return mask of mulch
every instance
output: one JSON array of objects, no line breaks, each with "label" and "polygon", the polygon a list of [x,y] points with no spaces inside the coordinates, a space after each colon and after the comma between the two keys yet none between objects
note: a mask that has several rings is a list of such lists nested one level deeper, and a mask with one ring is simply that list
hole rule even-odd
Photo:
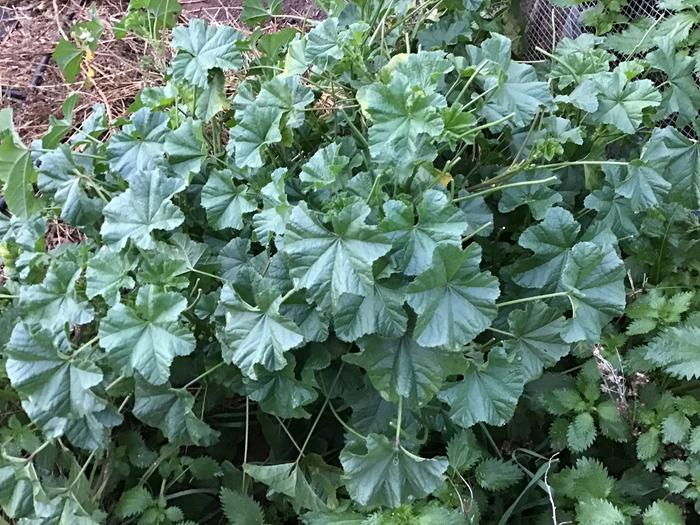
[{"label": "mulch", "polygon": [[[80,121],[88,114],[95,103],[104,103],[112,120],[124,114],[136,95],[144,86],[157,84],[169,59],[169,47],[166,34],[158,46],[153,47],[136,37],[115,39],[111,26],[122,18],[127,10],[128,0],[103,0],[96,2],[85,2],[81,0],[0,0],[0,107],[13,107],[15,125],[20,135],[27,143],[45,133],[50,115],[60,116],[61,104],[72,91],[80,94],[80,102],[76,110],[76,121]],[[105,28],[91,65],[96,72],[92,85],[85,85],[83,75],[73,85],[65,82],[56,64],[50,56],[61,35],[66,33],[70,20],[77,21],[91,18],[90,9],[93,5]],[[217,23],[228,24],[243,30],[238,21],[242,7],[242,0],[181,0],[183,11],[180,22],[185,22],[190,18],[201,18]],[[318,19],[323,15],[311,0],[285,0],[282,4],[282,14]],[[267,29],[273,29],[296,22],[276,19]]]}]

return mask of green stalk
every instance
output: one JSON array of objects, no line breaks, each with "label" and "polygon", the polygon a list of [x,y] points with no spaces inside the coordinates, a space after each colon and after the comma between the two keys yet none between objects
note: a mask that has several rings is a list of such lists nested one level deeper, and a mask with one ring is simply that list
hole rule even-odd
[{"label": "green stalk", "polygon": [[546,294],[522,298],[509,301],[501,302],[496,304],[497,308],[518,304],[547,299],[557,297],[569,297],[569,292],[556,292],[554,293]]}]

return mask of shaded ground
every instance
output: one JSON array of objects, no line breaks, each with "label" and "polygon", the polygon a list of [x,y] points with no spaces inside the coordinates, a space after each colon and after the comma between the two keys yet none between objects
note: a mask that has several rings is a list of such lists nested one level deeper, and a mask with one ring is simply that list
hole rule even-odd
[{"label": "shaded ground", "polygon": [[[75,21],[90,18],[89,5],[93,3],[79,0],[0,0],[0,107],[13,106],[14,119],[21,136],[27,141],[41,136],[47,129],[49,115],[60,115],[61,104],[72,90],[82,95],[77,111],[78,117],[88,112],[94,103],[105,103],[111,117],[115,118],[123,113],[140,89],[146,84],[157,83],[168,58],[168,46],[165,40],[155,49],[136,38],[130,37],[120,40],[115,39],[110,27],[124,16],[129,0],[105,0],[94,2],[99,16],[106,29],[96,51],[92,66],[95,70],[94,85],[87,87],[82,81],[67,85],[50,55],[61,35],[61,31],[65,32],[71,15]],[[195,17],[237,26],[243,0],[181,0],[183,11],[181,21]],[[313,5],[313,0],[286,0],[282,6],[283,13],[319,19],[321,11]],[[277,19],[275,25],[283,24],[285,20]]]}]

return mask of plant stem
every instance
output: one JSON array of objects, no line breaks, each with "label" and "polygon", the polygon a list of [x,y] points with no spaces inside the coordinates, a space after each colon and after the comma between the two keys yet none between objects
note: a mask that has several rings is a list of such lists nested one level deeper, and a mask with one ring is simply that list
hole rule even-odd
[{"label": "plant stem", "polygon": [[218,491],[216,489],[206,488],[198,488],[194,489],[189,489],[178,492],[171,494],[165,496],[165,500],[169,500],[196,494],[209,494],[214,496],[218,495]]},{"label": "plant stem", "polygon": [[301,447],[299,454],[295,463],[298,464],[302,457],[305,449],[308,444],[313,433],[321,417],[325,410],[328,405],[330,398],[339,378],[343,368],[344,362],[341,362],[337,373],[327,393],[326,398],[313,423]]},{"label": "plant stem", "polygon": [[507,336],[512,338],[516,338],[518,337],[514,334],[510,332],[498,329],[493,327],[489,327],[488,330],[501,335]]},{"label": "plant stem", "polygon": [[557,292],[553,293],[534,296],[527,297],[499,303],[496,304],[497,307],[501,307],[524,303],[551,298],[569,296],[569,292]]},{"label": "plant stem", "polygon": [[184,391],[208,375],[212,373],[225,364],[225,362],[221,361],[192,380],[183,387]]},{"label": "plant stem", "polygon": [[0,299],[14,299],[19,298],[19,295],[0,294]]},{"label": "plant stem", "polygon": [[531,181],[524,181],[505,184],[484,190],[454,199],[453,202],[458,202],[468,200],[506,189],[511,188],[520,187],[550,183],[558,180],[557,176],[552,176],[545,179],[539,179]]},{"label": "plant stem", "polygon": [[398,451],[401,443],[400,438],[402,418],[403,406],[403,397],[399,396],[396,428],[395,439],[395,449]]},{"label": "plant stem", "polygon": [[99,340],[99,336],[96,336],[91,339],[79,347],[76,351],[72,353],[71,357],[75,357],[84,350],[90,347],[96,342]]}]

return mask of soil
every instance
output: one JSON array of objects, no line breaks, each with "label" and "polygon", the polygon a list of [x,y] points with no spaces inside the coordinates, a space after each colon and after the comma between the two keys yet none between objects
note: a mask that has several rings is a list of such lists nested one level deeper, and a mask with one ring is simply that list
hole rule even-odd
[{"label": "soil", "polygon": [[[128,0],[104,0],[96,2],[86,2],[82,0],[0,0],[0,107],[13,107],[15,125],[25,142],[38,138],[47,130],[49,115],[60,116],[61,105],[71,90],[81,94],[80,103],[76,111],[76,121],[81,120],[96,102],[105,104],[112,120],[123,114],[144,85],[158,83],[160,73],[168,59],[169,48],[165,38],[158,50],[133,37],[117,40],[111,30],[112,25],[123,17],[128,5]],[[91,18],[89,5],[94,4],[105,29],[91,64],[95,71],[94,83],[88,86],[82,81],[67,85],[50,55],[72,17],[75,21]],[[183,7],[181,23],[190,18],[201,18],[217,23],[228,24],[245,31],[238,21],[242,7],[242,0],[180,0]],[[313,0],[283,0],[281,13],[315,19],[321,18],[322,12],[313,4]],[[288,22],[296,24],[295,20],[276,19],[269,29],[278,28]]]}]

